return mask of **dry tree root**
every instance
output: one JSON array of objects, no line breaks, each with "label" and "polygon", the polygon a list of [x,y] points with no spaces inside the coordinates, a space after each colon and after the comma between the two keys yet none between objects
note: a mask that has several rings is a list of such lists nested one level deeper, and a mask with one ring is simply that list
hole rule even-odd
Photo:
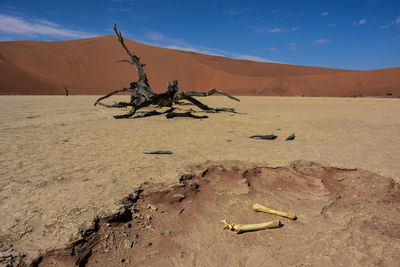
[{"label": "dry tree root", "polygon": [[158,151],[143,152],[145,154],[155,154],[159,155],[164,154],[173,154],[173,153],[172,151],[162,150],[156,150]]},{"label": "dry tree root", "polygon": [[[96,100],[94,107],[98,104],[110,108],[121,108],[132,107],[130,112],[122,115],[116,115],[113,117],[117,119],[133,117],[137,110],[150,105],[155,105],[161,107],[172,107],[173,104],[181,104],[180,100],[185,100],[190,102],[205,111],[210,112],[220,112],[220,111],[237,113],[231,108],[215,108],[207,106],[193,97],[206,97],[217,93],[223,95],[236,101],[240,101],[238,98],[234,97],[223,91],[218,89],[214,89],[207,92],[186,91],[178,92],[178,81],[174,81],[172,85],[168,82],[168,87],[166,92],[158,94],[154,93],[149,85],[148,80],[143,68],[145,65],[140,62],[140,58],[130,51],[126,46],[120,30],[118,30],[116,25],[114,25],[114,30],[120,43],[130,58],[118,62],[127,62],[136,68],[139,78],[137,82],[132,82],[129,88],[123,88],[112,92]],[[115,94],[122,92],[126,92],[130,92],[130,102],[117,102],[113,104],[108,104],[101,102],[103,100]]]},{"label": "dry tree root", "polygon": [[273,134],[269,134],[271,135],[258,135],[250,136],[250,138],[259,139],[269,140],[273,140],[277,138],[277,136]]}]

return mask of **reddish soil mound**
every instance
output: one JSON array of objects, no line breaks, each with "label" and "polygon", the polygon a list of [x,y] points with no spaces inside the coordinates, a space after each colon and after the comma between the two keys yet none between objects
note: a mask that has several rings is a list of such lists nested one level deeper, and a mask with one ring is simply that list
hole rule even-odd
[{"label": "reddish soil mound", "polygon": [[[272,63],[264,63],[230,59],[222,57],[205,55],[150,46],[127,40],[128,47],[138,55],[146,65],[145,70],[153,88],[157,93],[166,90],[167,81],[179,80],[182,90],[198,90],[202,91],[218,88],[235,95],[296,95],[319,96],[351,96],[355,95],[374,96],[382,96],[389,93],[395,96],[400,96],[400,68],[387,69],[368,71],[353,71]],[[65,85],[69,86],[71,94],[103,94],[129,85],[130,81],[136,81],[136,73],[132,66],[117,61],[126,58],[125,52],[113,35],[95,38],[57,42],[35,42],[31,41],[9,42],[0,42],[0,94],[63,94]]]},{"label": "reddish soil mound", "polygon": [[[153,184],[147,183],[123,201],[125,208],[117,215],[95,221],[93,228],[82,232],[84,237],[65,249],[48,252],[38,259],[39,266],[71,266],[75,264],[91,266],[116,266],[129,264],[135,266],[322,266],[395,266],[400,260],[399,250],[400,226],[400,185],[391,180],[366,171],[327,168],[314,163],[295,162],[290,167],[284,168],[224,166],[220,165],[198,166],[192,173],[182,176],[179,183],[173,185]],[[299,218],[294,221],[281,217],[284,226],[278,229],[238,234],[221,228],[221,219],[237,223],[259,223],[279,218],[275,215],[252,212],[251,206],[257,202],[272,208],[295,212]]]}]

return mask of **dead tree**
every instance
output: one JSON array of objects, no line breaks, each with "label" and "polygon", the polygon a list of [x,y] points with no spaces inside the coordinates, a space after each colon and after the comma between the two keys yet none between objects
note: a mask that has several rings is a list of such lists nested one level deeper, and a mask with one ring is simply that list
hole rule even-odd
[{"label": "dead tree", "polygon": [[66,85],[64,88],[65,92],[65,96],[68,96],[69,94],[68,88]]},{"label": "dead tree", "polygon": [[[129,88],[123,88],[110,93],[98,99],[94,104],[95,106],[98,104],[110,108],[122,108],[131,107],[131,111],[122,115],[116,115],[113,117],[117,119],[122,118],[128,118],[134,115],[138,109],[151,105],[155,105],[161,107],[171,107],[175,103],[179,103],[180,100],[185,100],[189,101],[201,109],[210,112],[218,112],[222,111],[231,112],[235,112],[235,110],[231,108],[213,108],[205,105],[193,97],[206,97],[218,93],[237,101],[241,101],[239,99],[232,96],[221,90],[215,89],[208,92],[185,91],[179,92],[178,89],[178,81],[175,80],[172,84],[168,83],[168,87],[166,92],[158,94],[154,93],[151,88],[143,68],[145,65],[140,62],[140,58],[138,57],[128,49],[121,34],[120,30],[118,30],[116,25],[114,25],[114,30],[120,43],[130,58],[130,59],[121,60],[120,62],[125,62],[131,64],[136,68],[138,75],[138,81],[131,83]],[[130,102],[117,102],[113,104],[108,104],[101,102],[103,100],[111,96],[121,92],[130,92]]]}]

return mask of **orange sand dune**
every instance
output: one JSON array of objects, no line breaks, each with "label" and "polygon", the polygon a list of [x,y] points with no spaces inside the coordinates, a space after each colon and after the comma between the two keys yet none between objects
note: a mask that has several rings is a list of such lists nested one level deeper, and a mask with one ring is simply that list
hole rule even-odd
[{"label": "orange sand dune", "polygon": [[[168,81],[179,80],[181,90],[209,90],[215,88],[219,88],[236,95],[271,95],[344,96],[360,95],[369,96],[380,96],[389,93],[396,96],[400,95],[400,68],[385,69],[369,71],[356,71],[291,65],[275,63],[264,63],[233,59],[221,57],[155,47],[127,40],[128,47],[137,54],[146,65],[145,70],[154,91],[159,92],[164,91]],[[32,41],[0,42],[0,94],[63,94],[65,85],[69,86],[71,94],[103,94],[126,86],[137,77],[134,68],[128,64],[116,62],[127,57],[123,49],[113,36],[99,37],[79,40],[55,42],[36,42]]]}]

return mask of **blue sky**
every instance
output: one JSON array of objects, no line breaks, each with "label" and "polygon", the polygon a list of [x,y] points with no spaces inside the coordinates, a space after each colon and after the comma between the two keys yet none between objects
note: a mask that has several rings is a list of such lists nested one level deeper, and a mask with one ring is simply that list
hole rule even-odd
[{"label": "blue sky", "polygon": [[157,46],[250,60],[279,62],[291,64],[365,70],[381,68],[400,67],[400,0],[330,1],[272,1],[250,0],[246,1],[224,0],[100,0],[96,1],[30,0],[0,0],[0,41],[21,40],[37,40],[54,41],[93,37],[113,34],[112,28],[114,23],[118,24],[124,36],[130,39]]}]

